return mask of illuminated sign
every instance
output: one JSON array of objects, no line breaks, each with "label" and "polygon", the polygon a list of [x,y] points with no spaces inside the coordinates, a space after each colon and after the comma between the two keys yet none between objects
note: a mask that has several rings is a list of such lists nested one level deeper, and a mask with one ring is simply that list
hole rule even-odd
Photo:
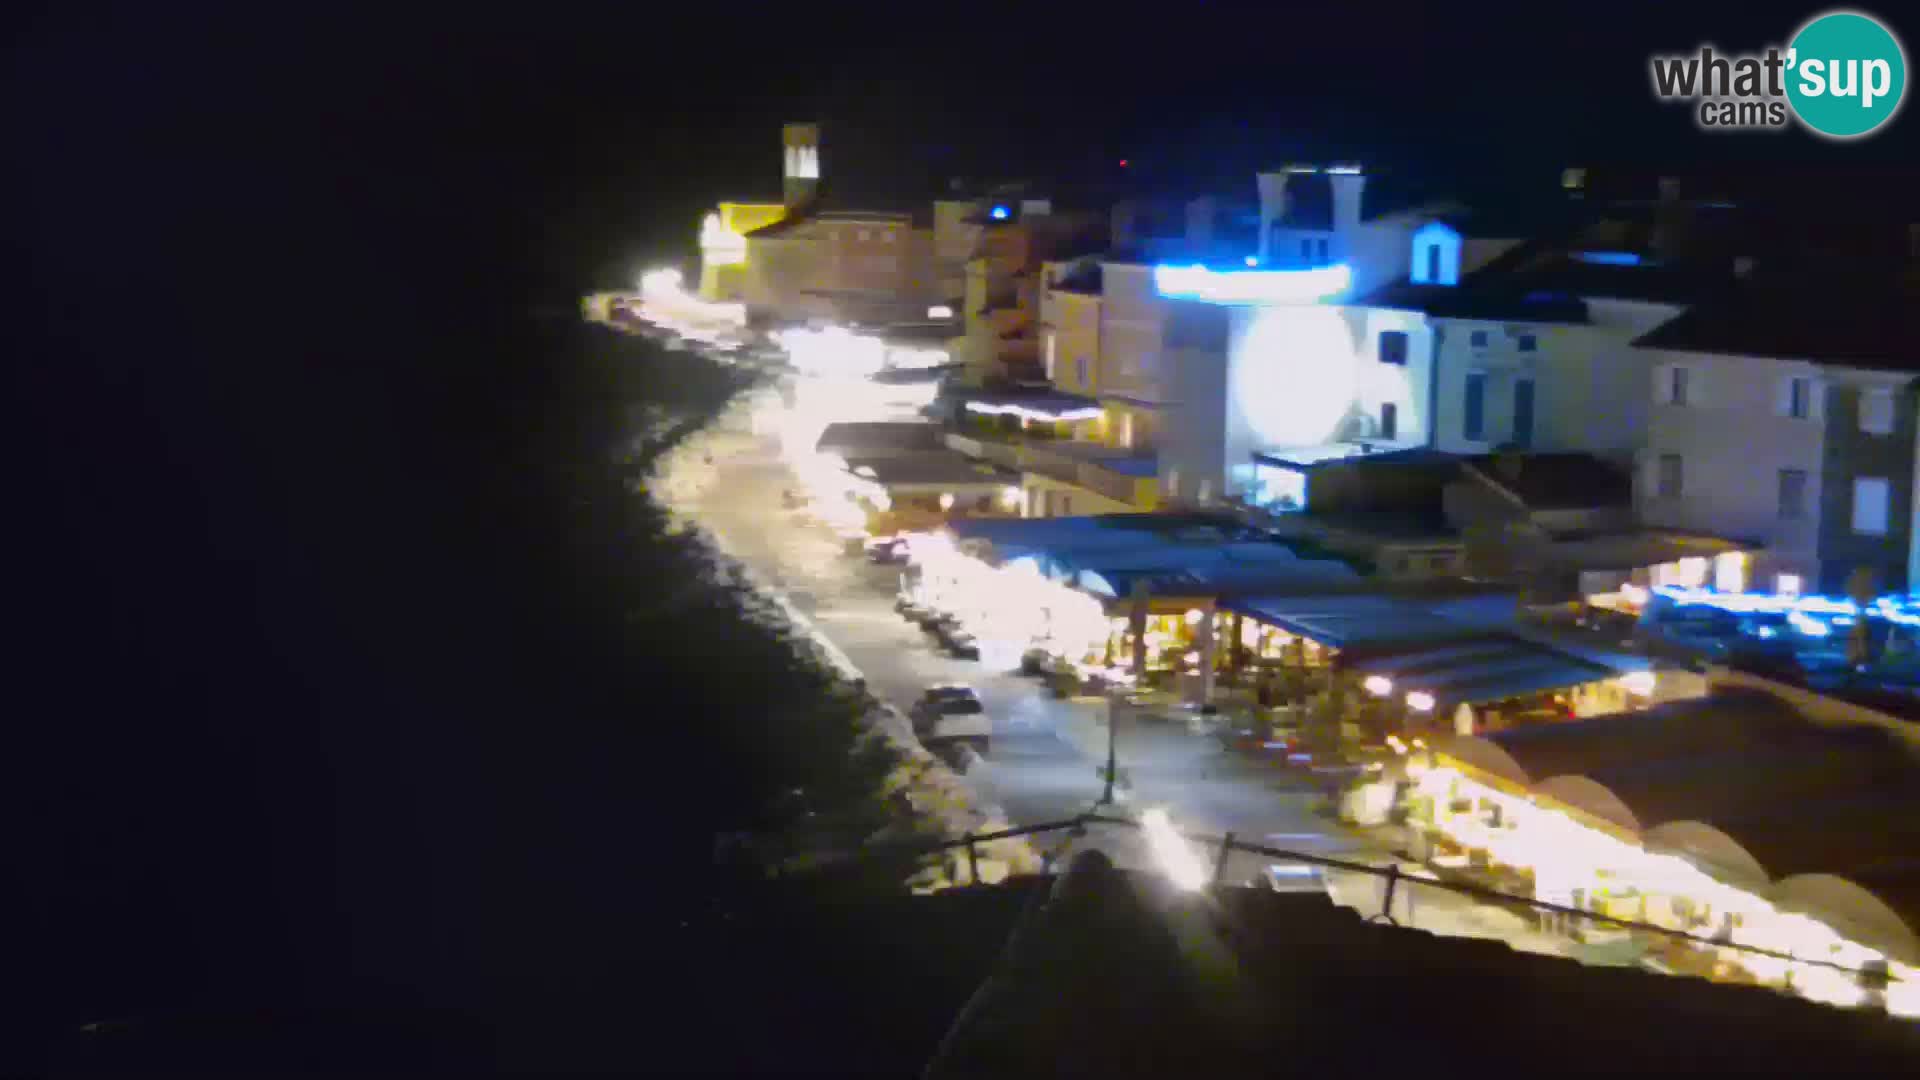
[{"label": "illuminated sign", "polygon": [[1305,304],[1325,301],[1344,293],[1352,284],[1351,268],[1343,263],[1307,269],[1214,271],[1200,265],[1184,266],[1156,266],[1153,272],[1156,289],[1162,296],[1219,303],[1258,304]]},{"label": "illuminated sign", "polygon": [[990,213],[991,218],[995,220],[1007,220],[1010,215],[1010,210],[1007,206],[1001,205],[997,205],[991,208]]}]

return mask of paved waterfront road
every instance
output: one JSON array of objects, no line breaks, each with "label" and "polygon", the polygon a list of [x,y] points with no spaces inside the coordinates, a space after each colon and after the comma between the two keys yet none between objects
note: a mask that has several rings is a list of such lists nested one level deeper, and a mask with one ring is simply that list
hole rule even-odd
[{"label": "paved waterfront road", "polygon": [[[1087,808],[1100,794],[1105,731],[1098,718],[1101,706],[1057,701],[1036,680],[944,656],[924,633],[892,610],[898,571],[844,554],[826,531],[781,507],[781,493],[794,482],[771,449],[743,436],[712,435],[713,462],[676,473],[669,501],[787,597],[864,673],[871,691],[904,709],[935,682],[965,682],[977,688],[995,721],[991,753],[967,770],[968,782],[1017,825],[1067,818]],[[1191,732],[1178,720],[1122,716],[1119,729],[1121,766],[1133,782],[1132,802],[1166,805],[1182,829],[1206,833],[1232,832],[1248,841],[1331,854],[1363,854],[1346,834],[1318,813],[1312,788],[1299,778],[1227,753],[1214,738]],[[1230,876],[1246,879],[1258,872],[1257,859],[1230,865]]]}]

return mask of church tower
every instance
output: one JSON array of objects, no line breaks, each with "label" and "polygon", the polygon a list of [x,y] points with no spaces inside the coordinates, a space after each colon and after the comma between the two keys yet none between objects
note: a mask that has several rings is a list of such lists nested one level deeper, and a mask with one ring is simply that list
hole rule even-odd
[{"label": "church tower", "polygon": [[790,123],[783,127],[783,192],[785,205],[791,210],[810,202],[817,193],[820,178],[819,125],[812,123]]}]

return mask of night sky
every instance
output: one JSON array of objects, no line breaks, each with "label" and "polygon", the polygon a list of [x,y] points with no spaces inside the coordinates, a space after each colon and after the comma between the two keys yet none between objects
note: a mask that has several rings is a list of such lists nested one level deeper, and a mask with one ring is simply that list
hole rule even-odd
[{"label": "night sky", "polygon": [[[557,379],[541,344],[581,291],[690,253],[700,211],[718,199],[777,193],[780,122],[823,121],[829,180],[851,191],[920,190],[946,176],[1099,177],[1119,160],[1166,182],[1214,183],[1287,158],[1355,157],[1445,177],[1552,175],[1565,164],[1849,167],[1911,156],[1913,116],[1862,145],[1835,146],[1797,134],[1706,137],[1647,90],[1648,52],[1777,42],[1814,9],[1690,4],[1683,24],[1655,4],[1537,4],[1478,11],[1473,6],[1109,5],[1044,15],[998,5],[787,7],[782,17],[694,5],[518,5],[513,13],[223,5],[98,5],[43,18],[15,41],[4,96],[27,319],[14,318],[10,537],[11,697],[0,764],[0,941],[16,999],[0,1012],[0,1065],[32,1061],[52,1031],[90,1020],[343,992],[370,1006],[456,999],[491,1019],[529,1000],[606,1001],[601,972],[567,958],[605,949],[670,965],[676,867],[708,842],[689,814],[700,775],[729,763],[693,760],[655,784],[606,774],[604,737],[630,675],[553,596],[582,563],[514,487],[526,416]],[[659,839],[648,860],[608,860],[644,820]],[[648,752],[684,751],[664,723]]]}]

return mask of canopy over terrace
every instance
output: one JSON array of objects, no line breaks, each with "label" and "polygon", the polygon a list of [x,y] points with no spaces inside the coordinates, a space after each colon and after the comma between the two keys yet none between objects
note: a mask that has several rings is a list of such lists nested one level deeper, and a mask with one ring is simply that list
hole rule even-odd
[{"label": "canopy over terrace", "polygon": [[1377,593],[1333,594],[1255,594],[1231,596],[1220,603],[1222,609],[1311,640],[1330,648],[1345,649],[1360,645],[1422,641],[1446,641],[1482,633],[1477,628],[1439,614],[1411,598]]},{"label": "canopy over terrace", "polygon": [[1435,742],[1435,749],[1452,761],[1531,791],[1535,797],[1637,836],[1648,849],[1680,855],[1727,883],[1764,892],[1777,903],[1840,928],[1855,939],[1910,962],[1920,954],[1912,929],[1920,920],[1920,765],[1899,741],[1876,729],[1816,726],[1772,696],[1741,690],[1626,715]]},{"label": "canopy over terrace", "polygon": [[1108,560],[1107,565],[1114,569],[1126,565],[1124,553],[1145,553],[1178,550],[1195,553],[1199,559],[1210,549],[1229,544],[1263,543],[1276,547],[1265,532],[1245,526],[1230,516],[1213,514],[1140,514],[988,520],[953,522],[949,527],[956,543],[978,551],[987,561],[997,563],[1025,557],[1033,557],[1050,576],[1062,576],[1094,563],[1101,552],[1117,556],[1119,561]]},{"label": "canopy over terrace", "polygon": [[[1407,644],[1360,645],[1346,649],[1347,668],[1360,674],[1385,676],[1404,691],[1430,694],[1438,708],[1449,710],[1460,705],[1478,705],[1601,682],[1621,674],[1616,669],[1511,635],[1481,632],[1473,638],[1446,640],[1441,631],[1430,628],[1426,637]],[[1460,623],[1435,617],[1458,627]]]}]

